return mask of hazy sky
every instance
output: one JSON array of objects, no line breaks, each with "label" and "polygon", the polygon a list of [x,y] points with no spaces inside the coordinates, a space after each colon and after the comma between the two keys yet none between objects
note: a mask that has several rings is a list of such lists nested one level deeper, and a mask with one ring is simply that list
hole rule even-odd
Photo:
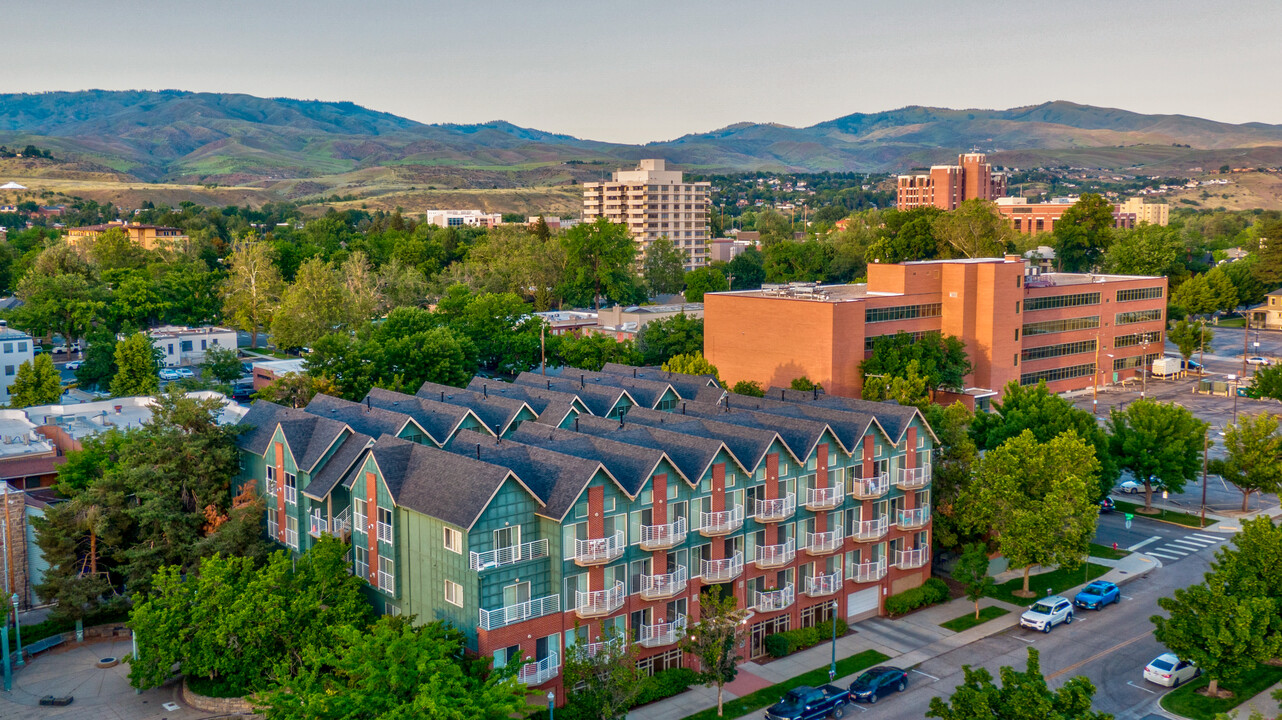
[{"label": "hazy sky", "polygon": [[804,126],[854,112],[872,112],[910,105],[1001,108],[1059,99],[1153,113],[1182,113],[1231,122],[1282,122],[1282,3],[1277,0],[1077,0],[1008,2],[965,0],[658,2],[639,0],[430,1],[426,0],[8,0],[4,2],[6,72],[0,74],[0,93],[50,90],[164,88],[350,101],[424,122],[478,122],[496,120],[593,139],[628,142],[664,140],[745,120]]}]

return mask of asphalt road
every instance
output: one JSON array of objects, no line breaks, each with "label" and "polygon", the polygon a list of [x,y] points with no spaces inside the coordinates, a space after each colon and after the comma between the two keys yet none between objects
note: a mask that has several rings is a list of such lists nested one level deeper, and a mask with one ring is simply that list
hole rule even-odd
[{"label": "asphalt road", "polygon": [[[1171,594],[1172,589],[1200,582],[1213,554],[1210,546],[1159,568],[1147,576],[1123,586],[1123,602],[1098,611],[1078,610],[1072,625],[1059,625],[1049,635],[1016,627],[925,662],[910,675],[910,687],[903,694],[891,696],[873,706],[852,704],[846,716],[860,718],[923,718],[933,696],[950,696],[963,679],[962,665],[987,668],[996,678],[1002,665],[1024,669],[1029,646],[1038,650],[1043,673],[1052,687],[1057,687],[1077,675],[1087,676],[1097,688],[1093,708],[1114,714],[1117,720],[1135,720],[1153,712],[1160,696],[1168,690],[1142,680],[1142,666],[1166,650],[1153,638],[1150,616],[1161,611],[1156,605],[1157,598]],[[1182,529],[1136,517],[1129,532],[1118,524],[1115,533],[1111,517],[1101,523],[1101,537],[1135,538],[1135,543],[1157,535],[1182,534]]]}]

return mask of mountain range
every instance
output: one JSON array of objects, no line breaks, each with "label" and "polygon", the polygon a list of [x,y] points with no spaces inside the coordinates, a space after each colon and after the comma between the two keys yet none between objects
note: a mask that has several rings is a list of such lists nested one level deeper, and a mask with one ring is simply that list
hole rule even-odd
[{"label": "mountain range", "polygon": [[684,169],[702,172],[759,170],[893,172],[952,160],[960,152],[979,149],[1001,164],[1024,166],[1073,164],[1107,168],[1143,167],[1154,171],[1217,165],[1220,161],[1261,165],[1282,164],[1282,125],[1224,123],[1183,115],[1150,115],[1059,101],[1003,110],[959,110],[914,106],[885,112],[853,114],[807,127],[746,123],[641,146],[599,142],[497,122],[474,125],[426,124],[349,103],[178,91],[90,91],[0,95],[0,144],[23,147],[31,143],[82,169],[112,173],[122,178],[164,182],[247,184],[337,175],[381,168],[426,178],[449,175],[497,186],[588,179],[643,157],[662,157]]}]

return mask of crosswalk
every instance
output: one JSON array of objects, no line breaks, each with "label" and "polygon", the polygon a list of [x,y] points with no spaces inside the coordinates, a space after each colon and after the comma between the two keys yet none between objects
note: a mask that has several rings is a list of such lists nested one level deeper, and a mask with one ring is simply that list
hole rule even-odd
[{"label": "crosswalk", "polygon": [[[1154,536],[1128,549],[1132,551],[1142,550],[1145,554],[1151,555],[1164,560],[1175,561],[1204,549],[1215,546],[1222,542],[1223,538],[1212,535],[1200,533],[1192,533],[1178,538],[1168,539],[1162,536]],[[1158,541],[1164,544],[1157,545]]]}]

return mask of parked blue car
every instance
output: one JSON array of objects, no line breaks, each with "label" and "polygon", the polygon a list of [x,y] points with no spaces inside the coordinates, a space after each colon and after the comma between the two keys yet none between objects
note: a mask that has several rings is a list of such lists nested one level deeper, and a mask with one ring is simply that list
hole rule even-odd
[{"label": "parked blue car", "polygon": [[1074,597],[1074,604],[1078,607],[1094,610],[1099,610],[1107,604],[1121,602],[1120,590],[1114,583],[1098,580],[1092,582],[1088,585]]}]

